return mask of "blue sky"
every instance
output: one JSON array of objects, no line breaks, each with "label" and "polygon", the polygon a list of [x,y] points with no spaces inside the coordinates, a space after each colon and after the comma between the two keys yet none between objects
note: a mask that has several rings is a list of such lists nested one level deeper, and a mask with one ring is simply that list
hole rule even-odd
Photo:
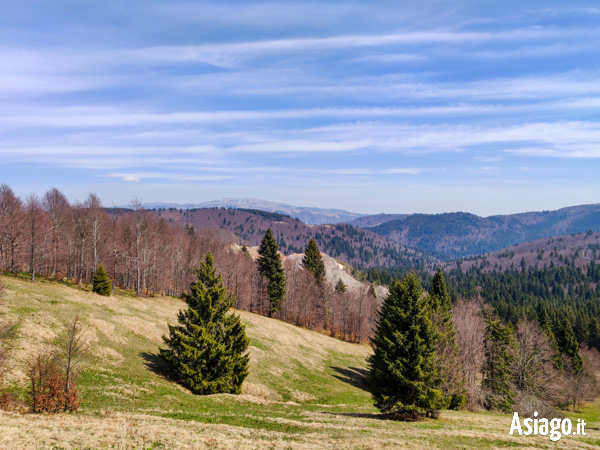
[{"label": "blue sky", "polygon": [[74,200],[96,191],[107,206],[125,204],[135,196],[146,202],[200,202],[227,197],[252,197],[298,205],[340,208],[366,213],[396,213],[464,211],[485,215],[557,208],[570,205],[600,202],[600,4],[596,2],[517,1],[237,2],[23,0],[3,3],[0,18],[0,178],[23,196],[56,186]]}]

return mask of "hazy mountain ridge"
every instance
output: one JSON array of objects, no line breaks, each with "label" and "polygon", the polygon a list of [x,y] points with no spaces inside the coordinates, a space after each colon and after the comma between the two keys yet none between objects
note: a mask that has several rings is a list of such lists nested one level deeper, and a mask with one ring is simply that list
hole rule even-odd
[{"label": "hazy mountain ridge", "polygon": [[347,211],[340,209],[331,209],[323,208],[294,206],[282,203],[250,198],[222,198],[224,199],[210,201],[196,204],[188,203],[183,204],[173,203],[145,203],[144,207],[148,209],[167,209],[172,208],[185,210],[194,209],[224,208],[245,209],[252,209],[285,214],[301,220],[305,223],[310,225],[317,224],[332,224],[351,221],[364,215]]},{"label": "hazy mountain ridge", "polygon": [[367,228],[397,242],[443,259],[455,259],[469,257],[491,252],[529,241],[569,234],[591,231],[600,231],[600,204],[592,204],[569,207],[554,211],[530,212],[511,215],[498,215],[484,218],[473,214],[461,212],[431,215],[421,214],[413,214],[401,219],[393,220]]}]

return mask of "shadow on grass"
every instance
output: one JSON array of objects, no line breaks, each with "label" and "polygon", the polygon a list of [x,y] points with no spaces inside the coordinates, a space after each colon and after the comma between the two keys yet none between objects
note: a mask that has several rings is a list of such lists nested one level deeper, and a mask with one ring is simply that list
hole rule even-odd
[{"label": "shadow on grass", "polygon": [[368,387],[367,380],[368,371],[363,368],[351,367],[336,367],[332,366],[332,369],[339,375],[334,375],[334,377],[357,388],[368,391]]},{"label": "shadow on grass", "polygon": [[169,381],[174,381],[174,374],[170,365],[157,353],[141,352],[140,356],[144,359],[146,368],[165,379]]},{"label": "shadow on grass", "polygon": [[400,422],[419,422],[426,418],[419,416],[401,415],[395,414],[373,413],[346,413],[326,411],[321,411],[321,413],[329,415],[338,416],[361,418],[377,420],[393,421]]}]

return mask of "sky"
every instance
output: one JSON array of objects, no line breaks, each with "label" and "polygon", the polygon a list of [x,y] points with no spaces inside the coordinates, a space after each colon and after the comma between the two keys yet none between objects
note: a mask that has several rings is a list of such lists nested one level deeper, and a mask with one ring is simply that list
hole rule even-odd
[{"label": "sky", "polygon": [[0,0],[0,183],[7,183],[20,195],[41,194],[55,185],[74,201],[95,192],[107,206],[128,204],[134,196],[145,202],[199,203],[222,198],[251,197],[295,205],[345,209],[361,213],[433,213],[464,211],[486,216],[600,202],[600,4],[596,1],[360,1],[160,1]]}]

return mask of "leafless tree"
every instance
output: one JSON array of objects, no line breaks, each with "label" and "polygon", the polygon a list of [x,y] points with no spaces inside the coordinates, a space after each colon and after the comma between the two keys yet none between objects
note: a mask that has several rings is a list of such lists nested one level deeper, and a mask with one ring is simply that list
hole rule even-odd
[{"label": "leafless tree", "polygon": [[17,251],[19,247],[19,240],[24,232],[23,214],[24,216],[22,201],[16,196],[11,188],[5,183],[0,186],[0,253],[5,262],[5,269],[14,273],[17,269]]},{"label": "leafless tree", "polygon": [[31,274],[31,281],[34,281],[37,268],[40,261],[40,252],[42,245],[42,240],[44,221],[44,213],[42,203],[38,196],[32,194],[27,197],[25,204],[26,221],[29,249],[29,270]]},{"label": "leafless tree", "polygon": [[70,392],[72,381],[82,363],[90,356],[90,345],[86,335],[86,330],[79,316],[77,314],[72,320],[64,323],[62,331],[56,341],[57,354],[62,368],[65,374],[65,392]]},{"label": "leafless tree", "polygon": [[55,276],[57,272],[59,247],[61,242],[61,236],[63,232],[63,226],[66,219],[66,213],[69,208],[69,204],[64,194],[55,188],[51,188],[45,195],[43,200],[44,206],[50,218],[52,229],[53,258],[51,275]]},{"label": "leafless tree", "polygon": [[482,314],[483,303],[481,299],[476,299],[472,300],[460,300],[453,306],[453,315],[456,332],[456,339],[459,349],[459,359],[461,364],[467,399],[466,407],[472,410],[478,409],[482,404],[483,399],[481,388],[481,381],[482,365],[485,358],[484,343],[485,331],[485,327],[481,312]]}]

